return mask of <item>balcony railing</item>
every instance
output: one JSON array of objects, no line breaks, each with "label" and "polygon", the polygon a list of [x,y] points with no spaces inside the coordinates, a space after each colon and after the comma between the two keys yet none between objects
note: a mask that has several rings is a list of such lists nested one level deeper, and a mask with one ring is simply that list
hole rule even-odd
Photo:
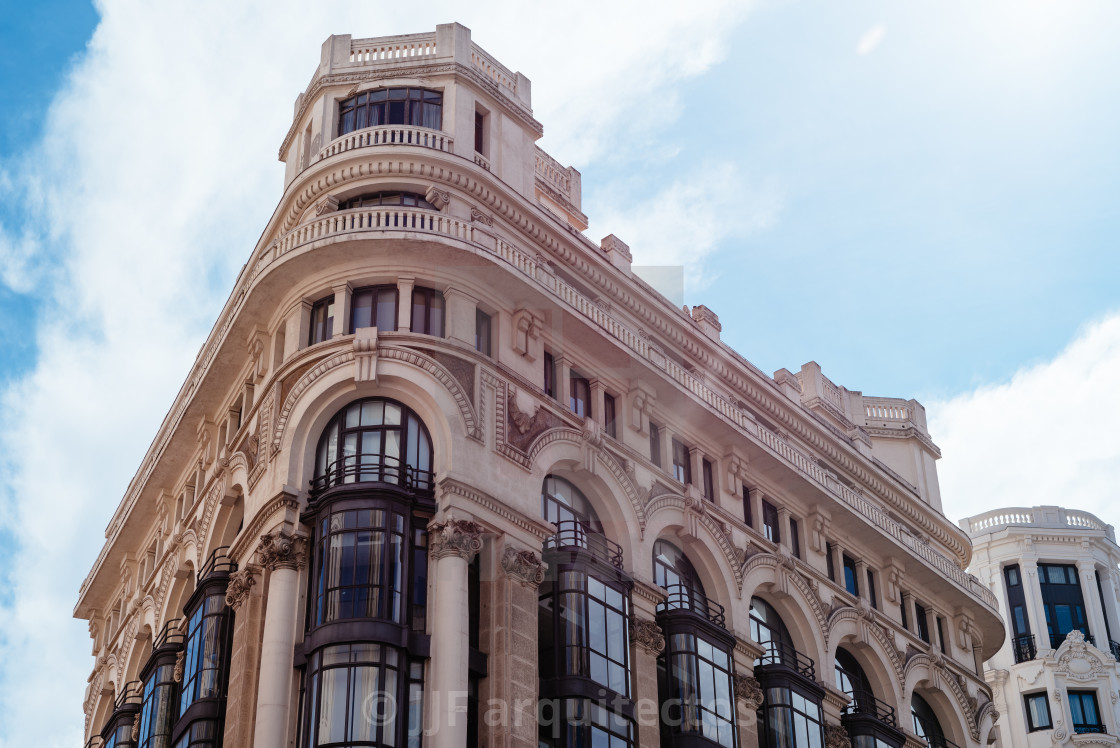
[{"label": "balcony railing", "polygon": [[1074,724],[1074,730],[1075,734],[1106,734],[1107,729],[1104,724]]},{"label": "balcony railing", "polygon": [[1024,635],[1015,637],[1011,641],[1015,662],[1020,663],[1035,659],[1037,653],[1037,649],[1034,635]]},{"label": "balcony railing", "polygon": [[310,483],[310,492],[315,495],[335,486],[360,483],[386,483],[400,487],[406,490],[420,492],[431,492],[434,487],[434,473],[401,462],[399,458],[378,454],[356,454],[342,457],[329,465],[322,475],[318,475]]},{"label": "balcony railing", "polygon": [[1120,643],[1117,642],[1110,639],[1109,642],[1109,649],[1113,657],[1118,661],[1120,661]]},{"label": "balcony railing", "polygon": [[592,531],[583,523],[577,520],[563,520],[556,523],[557,532],[545,540],[544,551],[555,550],[586,551],[593,557],[618,569],[623,569],[623,551],[620,545],[608,539],[600,533]]},{"label": "balcony railing", "polygon": [[215,574],[223,574],[227,575],[237,570],[237,564],[228,555],[229,546],[223,546],[213,550],[198,573],[197,578],[199,582],[204,580]]},{"label": "balcony railing", "polygon": [[723,606],[709,600],[702,594],[684,585],[677,584],[668,586],[666,600],[658,604],[657,609],[658,613],[670,612],[683,610],[692,612],[705,618],[720,627],[725,629],[725,612]]},{"label": "balcony railing", "polygon": [[167,621],[155,639],[153,645],[153,651],[157,651],[163,648],[168,647],[176,646],[180,647],[185,645],[186,639],[185,633],[180,628],[182,619],[177,618]]},{"label": "balcony railing", "polygon": [[946,738],[942,737],[938,738],[936,737],[928,740],[929,748],[960,748],[960,746],[954,742]]},{"label": "balcony railing", "polygon": [[140,706],[142,703],[142,682],[138,680],[134,680],[127,683],[123,686],[114,703],[114,711],[118,710],[128,705]]},{"label": "balcony railing", "polygon": [[895,708],[886,702],[877,698],[869,691],[856,689],[851,695],[853,700],[843,709],[843,714],[857,714],[870,716],[879,721],[897,728],[897,718]]},{"label": "balcony railing", "polygon": [[450,153],[453,149],[453,139],[442,131],[407,125],[381,125],[353,131],[337,138],[322,148],[318,156],[319,160],[341,153],[360,148],[383,145],[398,145],[423,147]]},{"label": "balcony railing", "polygon": [[99,735],[95,735],[90,738],[85,745],[84,748],[102,748],[104,741]]},{"label": "balcony railing", "polygon": [[756,667],[783,666],[794,670],[809,679],[815,679],[815,663],[813,659],[798,651],[791,645],[784,642],[772,640],[763,644],[765,650],[763,654],[756,662]]},{"label": "balcony railing", "polygon": [[[1061,634],[1050,634],[1050,645],[1052,649],[1057,649],[1065,640],[1069,632]],[[1095,641],[1092,635],[1086,631],[1082,629],[1085,642],[1091,645],[1095,646]]]}]

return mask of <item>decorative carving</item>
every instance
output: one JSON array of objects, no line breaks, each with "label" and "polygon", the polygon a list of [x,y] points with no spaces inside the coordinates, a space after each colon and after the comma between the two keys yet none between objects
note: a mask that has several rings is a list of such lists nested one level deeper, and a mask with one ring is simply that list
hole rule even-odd
[{"label": "decorative carving", "polygon": [[337,198],[331,195],[327,195],[316,205],[315,212],[315,216],[320,216],[337,211],[338,209],[339,202]]},{"label": "decorative carving", "polygon": [[762,704],[764,696],[760,683],[752,676],[748,674],[735,672],[733,676],[734,690],[736,699],[743,702],[752,711],[756,710]]},{"label": "decorative carving", "polygon": [[846,729],[840,725],[828,723],[825,727],[825,742],[826,748],[851,748],[851,743]]},{"label": "decorative carving", "polygon": [[257,549],[257,554],[260,561],[260,565],[271,572],[280,569],[292,569],[299,570],[303,568],[306,562],[307,539],[303,536],[293,535],[282,531],[272,534],[263,535]]},{"label": "decorative carving", "polygon": [[1058,649],[1065,649],[1064,653],[1060,656],[1057,663],[1056,672],[1076,681],[1087,681],[1103,677],[1105,670],[1105,664],[1086,641],[1083,632],[1075,628],[1069,633]]},{"label": "decorative carving", "polygon": [[139,737],[140,722],[139,715],[136,715],[134,718],[131,729],[131,739],[134,744],[138,741]]},{"label": "decorative carving", "polygon": [[494,221],[493,217],[476,208],[472,207],[471,212],[471,221],[481,223],[487,226],[493,226]]},{"label": "decorative carving", "polygon": [[427,201],[433,205],[437,210],[441,210],[449,204],[450,200],[450,193],[433,186],[429,187],[425,194]]},{"label": "decorative carving", "polygon": [[547,566],[535,552],[525,549],[518,550],[512,547],[505,547],[501,561],[502,568],[510,578],[515,580],[524,586],[535,588],[543,582]]},{"label": "decorative carving", "polygon": [[633,642],[649,655],[656,656],[660,654],[664,648],[666,643],[662,630],[654,621],[641,619],[635,617],[631,617],[630,635]]},{"label": "decorative carving", "polygon": [[511,428],[507,429],[507,438],[510,444],[523,451],[527,451],[528,447],[543,433],[558,424],[558,419],[548,410],[542,406],[538,406],[531,417],[522,411],[517,404],[517,392],[515,388],[510,386],[507,401],[507,417]]},{"label": "decorative carving", "polygon": [[236,611],[248,596],[251,589],[256,583],[256,573],[260,570],[251,564],[230,574],[226,595],[226,604]]},{"label": "decorative carving", "polygon": [[356,329],[353,343],[355,366],[355,382],[377,382],[378,337],[378,330],[375,326]]},{"label": "decorative carving", "polygon": [[438,559],[451,555],[458,555],[469,562],[482,548],[483,544],[482,535],[485,530],[480,524],[467,520],[455,520],[448,511],[448,519],[442,524],[438,524],[429,528],[430,546],[429,554],[433,557]]},{"label": "decorative carving", "polygon": [[174,682],[181,684],[184,672],[185,650],[180,650],[176,656],[176,661],[174,666],[172,675]]},{"label": "decorative carving", "polygon": [[538,339],[540,335],[542,322],[530,312],[524,309],[520,309],[514,312],[512,330],[513,337],[512,346],[515,352],[531,361],[535,360],[532,342]]}]

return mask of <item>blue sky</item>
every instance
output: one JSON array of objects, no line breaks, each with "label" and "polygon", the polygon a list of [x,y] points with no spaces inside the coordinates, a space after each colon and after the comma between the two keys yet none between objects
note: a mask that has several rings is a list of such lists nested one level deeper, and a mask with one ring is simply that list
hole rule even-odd
[{"label": "blue sky", "polygon": [[[644,3],[543,5],[431,2],[418,9],[269,2],[174,4],[105,0],[97,4],[52,0],[0,9],[0,569],[0,713],[24,713],[37,733],[7,719],[0,724],[0,745],[71,745],[80,741],[82,685],[91,665],[84,623],[69,619],[78,586],[98,551],[103,530],[282,190],[276,150],[329,32],[368,36],[424,31],[454,19],[472,27],[475,41],[533,81],[534,108],[546,131],[541,147],[580,170],[592,240],[614,233],[632,246],[636,264],[684,264],[687,304],[706,304],[722,318],[724,340],[766,372],[816,359],[835,382],[870,395],[917,397],[929,408],[931,434],[945,453],[939,467],[947,516],[1007,505],[1065,503],[1120,522],[1112,488],[1120,479],[1120,448],[1109,427],[1120,419],[1119,148],[1120,48],[1111,38],[1120,16],[1115,2],[1031,0],[824,3],[807,0],[702,0],[654,12]],[[7,674],[32,670],[56,675],[15,684]]]}]

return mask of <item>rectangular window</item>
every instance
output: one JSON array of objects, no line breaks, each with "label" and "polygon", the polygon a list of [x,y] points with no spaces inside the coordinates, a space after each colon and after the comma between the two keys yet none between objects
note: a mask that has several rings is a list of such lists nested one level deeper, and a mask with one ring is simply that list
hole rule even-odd
[{"label": "rectangular window", "polygon": [[488,357],[492,355],[491,342],[491,317],[483,311],[476,309],[476,350]]},{"label": "rectangular window", "polygon": [[844,581],[845,589],[851,594],[858,597],[859,593],[858,577],[857,568],[855,560],[845,554],[843,555]]},{"label": "rectangular window", "polygon": [[397,331],[397,308],[398,290],[396,286],[379,286],[358,289],[353,292],[351,299],[351,315],[349,331],[353,332],[360,328],[375,327],[380,331]]},{"label": "rectangular window", "polygon": [[614,396],[608,394],[604,394],[604,429],[608,435],[613,438],[617,438],[616,414],[616,401]]},{"label": "rectangular window", "polygon": [[908,613],[908,605],[909,595],[906,593],[900,593],[900,597],[901,621],[903,629],[909,630]]},{"label": "rectangular window", "polygon": [[915,612],[917,631],[920,639],[926,643],[930,643],[930,634],[928,624],[928,615],[925,607],[915,601]]},{"label": "rectangular window", "polygon": [[544,380],[544,393],[548,396],[554,399],[557,397],[555,386],[555,379],[556,369],[553,355],[549,352],[545,352],[543,358]]},{"label": "rectangular window", "polygon": [[1082,591],[1078,578],[1076,565],[1063,565],[1038,564],[1039,585],[1051,648],[1058,648],[1071,630],[1078,629],[1089,639],[1091,638]]},{"label": "rectangular window", "polygon": [[308,344],[311,345],[328,340],[332,337],[334,314],[334,296],[332,295],[314,303],[311,312],[309,337]]},{"label": "rectangular window", "polygon": [[482,112],[476,111],[474,119],[474,148],[476,152],[484,155],[485,135],[485,116]]},{"label": "rectangular window", "polygon": [[791,550],[794,557],[800,559],[801,557],[801,553],[799,531],[799,521],[791,517],[789,521],[790,523],[790,540]]},{"label": "rectangular window", "polygon": [[752,503],[750,493],[750,489],[744,484],[742,487],[744,506],[744,513],[745,521],[748,526],[754,528]]},{"label": "rectangular window", "polygon": [[766,539],[776,544],[781,542],[781,538],[778,517],[778,511],[774,506],[764,499],[762,500],[762,513],[763,533]]},{"label": "rectangular window", "polygon": [[692,484],[691,467],[691,461],[688,448],[681,442],[674,438],[672,442],[673,472],[673,477],[678,481],[684,484]]},{"label": "rectangular window", "polygon": [[943,654],[947,654],[947,645],[944,626],[944,618],[937,615],[936,620],[937,631],[940,649]]},{"label": "rectangular window", "polygon": [[1028,726],[1030,732],[1051,728],[1051,719],[1046,691],[1041,693],[1024,695]]},{"label": "rectangular window", "polygon": [[874,574],[869,568],[866,573],[867,581],[867,586],[869,598],[872,608],[878,609],[876,588],[874,580]]},{"label": "rectangular window", "polygon": [[441,292],[426,288],[414,288],[412,296],[412,309],[411,332],[443,337],[444,333],[444,298]]},{"label": "rectangular window", "polygon": [[704,497],[710,501],[715,501],[715,491],[713,469],[712,463],[706,458],[702,460],[702,474]]},{"label": "rectangular window", "polygon": [[835,546],[831,543],[826,543],[826,558],[827,574],[830,581],[836,582],[835,565],[834,561],[835,553]]},{"label": "rectangular window", "polygon": [[588,418],[592,417],[590,387],[589,380],[571,369],[569,379],[570,396],[569,407],[574,414],[583,418]]},{"label": "rectangular window", "polygon": [[650,451],[650,460],[656,467],[661,467],[661,447],[660,430],[658,426],[651,422],[649,425]]},{"label": "rectangular window", "polygon": [[1074,730],[1075,734],[1105,734],[1105,727],[1099,713],[1095,692],[1091,691],[1077,691],[1069,690],[1068,698]]}]

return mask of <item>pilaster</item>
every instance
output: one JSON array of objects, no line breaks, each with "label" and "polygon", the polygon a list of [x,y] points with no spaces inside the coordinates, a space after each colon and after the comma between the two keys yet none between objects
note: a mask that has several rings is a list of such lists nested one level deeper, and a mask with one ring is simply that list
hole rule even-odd
[{"label": "pilaster", "polygon": [[226,602],[233,611],[233,631],[229,683],[227,692],[224,746],[252,745],[252,729],[255,717],[265,606],[265,593],[263,584],[258,584],[262,571],[260,566],[250,564],[231,574],[226,595]]}]

